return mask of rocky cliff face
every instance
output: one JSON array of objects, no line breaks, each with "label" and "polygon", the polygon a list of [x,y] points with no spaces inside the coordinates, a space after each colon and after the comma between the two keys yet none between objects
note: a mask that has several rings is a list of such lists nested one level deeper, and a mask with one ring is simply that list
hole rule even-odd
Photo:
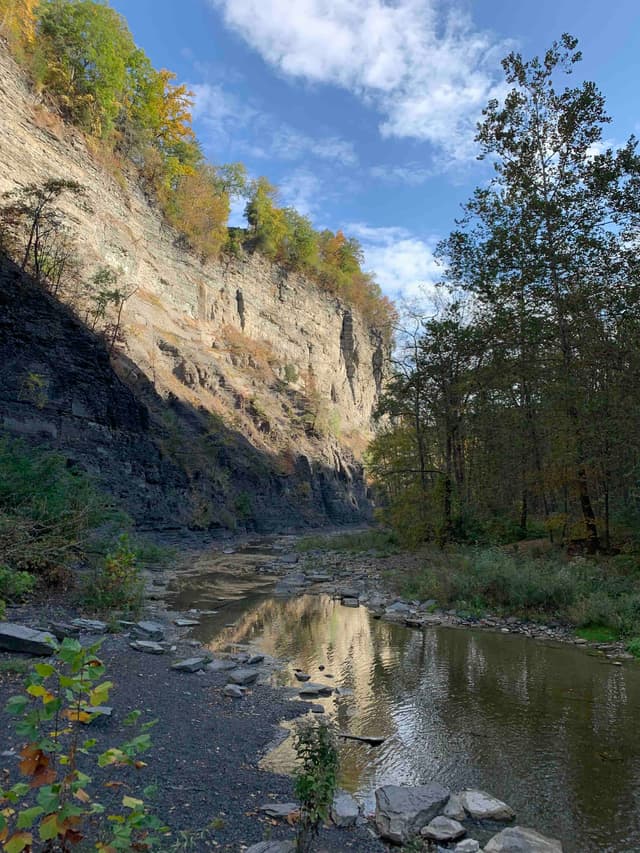
[{"label": "rocky cliff face", "polygon": [[[87,464],[91,462],[91,434],[98,424],[111,432],[114,443],[120,447],[120,434],[143,436],[148,445],[135,450],[139,486],[126,502],[140,516],[149,514],[149,500],[158,508],[154,515],[205,526],[243,524],[268,528],[292,523],[357,520],[371,511],[357,455],[366,442],[383,375],[384,349],[380,334],[367,326],[357,312],[317,289],[311,281],[271,264],[257,254],[203,265],[182,247],[139,189],[92,156],[80,134],[66,126],[40,106],[18,68],[0,44],[0,192],[55,177],[71,178],[85,187],[90,213],[71,201],[61,204],[77,238],[84,277],[107,265],[120,273],[123,284],[135,291],[123,312],[126,342],[113,362],[119,381],[103,356],[79,364],[73,345],[66,346],[59,322],[51,322],[57,333],[44,348],[5,323],[2,358],[14,365],[4,376],[0,415],[10,432],[40,436]],[[109,421],[105,399],[99,416],[91,404],[91,387],[80,392],[82,373],[94,388],[117,381],[117,396],[124,411],[143,411],[135,426],[119,416]],[[47,399],[40,409],[19,392],[28,372],[42,377],[48,388],[66,386],[64,396]],[[51,431],[42,417],[57,406],[73,417],[74,430]],[[7,283],[16,270],[4,275],[4,309],[13,311],[14,324],[28,323]],[[123,474],[108,473],[109,486],[126,497],[127,453],[122,445]],[[59,309],[47,298],[37,313],[43,323]],[[79,342],[85,332],[75,323]],[[66,384],[63,365],[70,365]]]}]

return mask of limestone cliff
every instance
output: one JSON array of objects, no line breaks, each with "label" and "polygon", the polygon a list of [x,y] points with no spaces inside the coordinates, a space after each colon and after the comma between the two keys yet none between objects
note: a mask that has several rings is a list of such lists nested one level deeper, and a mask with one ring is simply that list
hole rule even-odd
[{"label": "limestone cliff", "polygon": [[[241,524],[267,529],[288,524],[359,520],[370,513],[359,455],[370,433],[372,412],[383,381],[384,346],[379,332],[367,326],[358,312],[317,289],[313,282],[270,263],[256,253],[203,265],[183,247],[135,183],[103,165],[88,149],[82,136],[43,109],[5,48],[0,43],[0,192],[55,177],[73,179],[86,188],[90,213],[71,202],[62,205],[77,237],[84,277],[106,265],[121,272],[123,282],[134,291],[123,316],[127,343],[112,361],[119,378],[116,410],[140,407],[142,421],[106,417],[107,402],[91,406],[91,389],[83,386],[73,346],[62,341],[61,318],[51,300],[43,300],[36,314],[58,332],[45,348],[35,344],[33,337],[5,324],[0,349],[6,367],[0,397],[0,422],[13,433],[39,436],[101,476],[137,516],[149,518],[149,501],[156,507],[153,519],[209,526]],[[50,391],[37,407],[20,392],[29,373],[39,376]],[[13,311],[14,325],[28,321],[7,281],[17,275],[14,269],[4,275],[4,312]],[[87,376],[103,390],[111,367],[103,358],[97,374],[86,363]],[[74,428],[56,426],[55,417],[71,417]],[[110,446],[117,447],[119,474],[109,459]],[[127,461],[125,433],[136,447]],[[74,334],[87,343],[86,333],[76,322]],[[126,479],[135,467],[135,489]],[[103,431],[93,450],[90,436]],[[69,363],[69,381],[64,383],[64,363]],[[32,311],[39,298],[29,290]]]}]

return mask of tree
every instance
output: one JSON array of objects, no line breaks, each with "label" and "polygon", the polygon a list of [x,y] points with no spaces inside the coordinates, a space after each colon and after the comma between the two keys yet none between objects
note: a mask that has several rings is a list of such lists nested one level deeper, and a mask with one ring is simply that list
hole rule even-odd
[{"label": "tree", "polygon": [[276,205],[277,189],[265,179],[261,177],[254,184],[252,193],[245,209],[245,213],[256,248],[262,253],[271,259],[275,259],[282,251],[287,234],[287,223],[283,210]]},{"label": "tree", "polygon": [[102,3],[89,0],[42,0],[37,9],[39,58],[37,66],[39,81],[55,95],[70,119],[97,136],[108,137],[126,100],[129,66],[138,60],[139,54],[124,20],[117,12]]},{"label": "tree", "polygon": [[25,51],[29,51],[34,47],[36,22],[36,10],[39,0],[0,0],[0,30],[7,38],[11,47],[20,54]]},{"label": "tree", "polygon": [[292,208],[285,208],[283,212],[286,226],[286,233],[283,250],[284,260],[293,267],[299,269],[307,269],[312,268],[317,264],[318,256],[318,245],[317,236],[308,217],[303,216]]},{"label": "tree", "polygon": [[184,236],[203,261],[217,256],[227,237],[227,223],[230,209],[229,196],[222,188],[216,169],[208,165],[200,165],[194,173],[181,176],[178,180],[171,200],[170,219],[175,226]]}]

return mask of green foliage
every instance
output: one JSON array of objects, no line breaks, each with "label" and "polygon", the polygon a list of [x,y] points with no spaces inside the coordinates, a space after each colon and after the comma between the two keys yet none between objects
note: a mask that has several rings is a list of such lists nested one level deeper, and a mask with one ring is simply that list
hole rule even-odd
[{"label": "green foliage", "polygon": [[27,571],[51,576],[85,555],[97,528],[109,523],[122,523],[123,517],[115,512],[89,478],[69,468],[65,458],[44,450],[29,447],[23,443],[0,437],[0,564],[13,572]]},{"label": "green foliage", "polygon": [[604,626],[592,625],[593,626],[578,628],[575,633],[577,637],[584,639],[590,642],[599,643],[608,643],[616,641],[618,638],[618,634],[610,628]]},{"label": "green foliage", "polygon": [[299,763],[294,779],[295,794],[300,803],[300,818],[298,826],[297,845],[298,853],[309,853],[322,823],[328,820],[330,809],[337,786],[339,759],[336,736],[331,726],[323,721],[305,721],[297,726],[294,732],[294,746]]},{"label": "green foliage", "polygon": [[249,225],[251,235],[258,250],[267,257],[275,260],[281,253],[287,234],[287,223],[283,210],[276,206],[277,189],[264,178],[259,178],[256,182],[245,210],[245,214]]},{"label": "green foliage", "polygon": [[627,645],[627,651],[634,655],[634,657],[640,659],[640,637],[634,637]]},{"label": "green foliage", "polygon": [[24,675],[29,671],[32,661],[28,658],[10,658],[6,659],[0,660],[0,674],[15,674]]},{"label": "green foliage", "polygon": [[17,571],[9,567],[0,564],[0,599],[11,600],[19,600],[23,598],[33,591],[37,580],[29,572]]},{"label": "green foliage", "polygon": [[354,554],[375,551],[379,555],[388,555],[399,552],[397,535],[392,531],[388,530],[375,529],[365,531],[323,536],[305,536],[296,543],[296,550],[302,553],[317,550],[333,551]]},{"label": "green foliage", "polygon": [[[159,842],[154,833],[162,828],[159,820],[147,812],[143,799],[125,793],[117,813],[110,815],[93,790],[91,767],[144,767],[138,756],[150,749],[149,722],[140,726],[139,733],[118,747],[110,747],[98,755],[95,750],[96,739],[83,736],[82,728],[93,721],[108,698],[113,684],[105,678],[105,666],[97,655],[100,643],[83,648],[77,640],[65,639],[60,647],[51,650],[55,654],[51,660],[34,664],[22,694],[12,697],[7,704],[6,711],[16,718],[15,730],[22,743],[20,773],[28,781],[15,783],[0,792],[0,802],[7,806],[0,813],[0,841],[6,853],[21,853],[32,848],[37,838],[49,849],[66,853],[82,840],[89,825],[98,826],[104,838],[95,846],[100,851],[150,850]],[[136,726],[141,713],[134,710],[124,722]]]},{"label": "green foliage", "polygon": [[137,612],[142,608],[144,585],[138,568],[135,548],[131,544],[128,534],[121,534],[113,547],[106,555],[103,561],[84,582],[81,592],[81,600],[84,606],[100,613],[116,610],[124,612]]}]

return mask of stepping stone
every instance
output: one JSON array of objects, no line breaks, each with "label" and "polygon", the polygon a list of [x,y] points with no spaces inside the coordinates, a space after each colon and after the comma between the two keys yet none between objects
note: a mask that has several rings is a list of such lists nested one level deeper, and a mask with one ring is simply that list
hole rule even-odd
[{"label": "stepping stone", "polygon": [[134,650],[149,654],[165,654],[167,650],[164,646],[157,642],[140,640],[129,643],[130,647]]},{"label": "stepping stone", "polygon": [[142,621],[137,623],[133,627],[133,631],[134,635],[144,640],[149,640],[158,642],[164,640],[164,627],[159,623],[148,621]]},{"label": "stepping stone", "polygon": [[462,805],[466,812],[473,818],[479,820],[509,821],[515,817],[515,812],[508,805],[484,791],[476,790],[466,790],[461,793],[460,797]]},{"label": "stepping stone", "polygon": [[299,806],[297,803],[290,802],[286,803],[270,803],[264,804],[258,807],[258,811],[272,818],[279,818],[286,819],[290,814],[299,812]]},{"label": "stepping stone", "polygon": [[199,621],[194,619],[178,618],[173,620],[175,625],[178,627],[189,627],[201,625]]},{"label": "stepping stone", "polygon": [[243,687],[236,684],[227,684],[223,689],[223,695],[233,698],[241,698],[246,695],[247,689]]},{"label": "stepping stone", "polygon": [[555,839],[546,837],[532,829],[516,826],[506,829],[491,838],[484,848],[485,853],[563,853],[562,843]]},{"label": "stepping stone", "polygon": [[252,666],[257,665],[261,663],[265,660],[265,655],[261,654],[257,654],[248,658],[246,662],[247,666]]},{"label": "stepping stone", "polygon": [[54,636],[50,633],[36,630],[15,623],[4,622],[0,624],[0,649],[13,652],[19,652],[39,656],[49,656],[53,654],[58,645]]},{"label": "stepping stone", "polygon": [[441,815],[431,820],[429,824],[421,829],[421,836],[437,842],[448,842],[457,840],[467,833],[463,825],[457,821]]},{"label": "stepping stone", "polygon": [[71,625],[78,628],[82,631],[89,633],[103,634],[107,632],[108,625],[102,621],[83,618],[77,618],[71,621]]},{"label": "stepping stone", "polygon": [[200,671],[205,669],[209,659],[202,657],[195,657],[176,662],[170,666],[172,670],[183,672],[192,673]]},{"label": "stepping stone", "polygon": [[253,683],[258,679],[259,672],[254,669],[241,668],[229,672],[228,677],[232,683],[242,685],[248,685]]},{"label": "stepping stone", "polygon": [[299,689],[299,696],[303,697],[329,696],[333,693],[333,688],[328,685],[309,682],[303,687]]},{"label": "stepping stone", "polygon": [[301,682],[305,682],[309,681],[311,677],[309,674],[298,671],[297,670],[294,674],[294,675],[297,680]]}]

